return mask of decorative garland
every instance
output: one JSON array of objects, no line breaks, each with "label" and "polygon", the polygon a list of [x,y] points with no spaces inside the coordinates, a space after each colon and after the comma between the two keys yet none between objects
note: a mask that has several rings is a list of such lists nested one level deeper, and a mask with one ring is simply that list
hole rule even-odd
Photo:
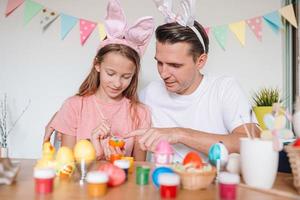
[{"label": "decorative garland", "polygon": [[[24,9],[24,25],[28,24],[34,16],[41,12],[42,12],[40,23],[41,29],[44,31],[57,19],[60,17],[61,23],[61,39],[63,40],[79,21],[80,33],[80,40],[82,47],[97,26],[98,28],[100,42],[104,39],[106,35],[105,30],[103,23],[99,22],[95,22],[88,20],[80,18],[75,17],[61,12],[55,11],[40,4],[34,1],[30,0],[8,0],[5,15],[7,17],[21,5],[25,2]],[[296,28],[298,28],[293,6],[294,5],[290,4],[275,11],[259,16],[254,17],[236,22],[231,23],[224,25],[214,26],[204,28],[209,35],[210,29],[213,34],[220,47],[225,51],[228,34],[229,29],[236,37],[243,47],[245,44],[245,40],[246,24],[254,34],[259,41],[262,41],[262,33],[263,21],[277,34],[283,27],[282,20],[283,18],[285,23],[286,21]]]}]

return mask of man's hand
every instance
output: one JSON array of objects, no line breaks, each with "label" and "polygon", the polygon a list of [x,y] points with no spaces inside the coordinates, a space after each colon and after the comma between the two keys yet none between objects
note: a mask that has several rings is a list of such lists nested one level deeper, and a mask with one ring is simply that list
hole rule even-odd
[{"label": "man's hand", "polygon": [[127,138],[136,136],[142,150],[155,151],[156,146],[160,140],[165,140],[172,144],[180,142],[179,141],[180,136],[176,128],[151,128],[149,129],[140,129],[129,133],[124,136],[124,138]]}]

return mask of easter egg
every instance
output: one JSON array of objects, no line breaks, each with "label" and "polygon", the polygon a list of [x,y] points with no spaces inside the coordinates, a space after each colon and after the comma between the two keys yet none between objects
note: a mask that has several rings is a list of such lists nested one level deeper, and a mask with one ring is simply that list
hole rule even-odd
[{"label": "easter egg", "polygon": [[125,141],[121,138],[115,137],[111,137],[109,140],[109,145],[113,147],[115,147],[124,148],[125,144]]},{"label": "easter egg", "polygon": [[300,138],[299,138],[294,142],[293,146],[296,147],[300,147]]},{"label": "easter egg", "polygon": [[63,164],[72,163],[74,162],[74,158],[73,151],[69,148],[64,146],[60,148],[59,149],[57,152],[56,157],[56,161]]},{"label": "easter egg", "polygon": [[42,151],[42,155],[44,159],[52,160],[54,158],[55,150],[55,146],[54,148],[52,144],[51,143],[51,142],[45,142],[43,145]]},{"label": "easter egg", "polygon": [[224,167],[226,164],[228,160],[228,154],[229,154],[227,149],[223,143],[221,142],[214,144],[210,147],[208,157],[210,162],[215,166],[217,165],[217,162],[219,159],[221,167]]},{"label": "easter egg", "polygon": [[152,181],[157,188],[159,187],[159,185],[158,178],[160,174],[167,173],[174,173],[174,172],[171,168],[165,167],[159,167],[155,169],[152,174]]},{"label": "easter egg", "polygon": [[201,168],[203,166],[203,162],[201,158],[198,154],[198,153],[192,151],[190,152],[185,156],[183,161],[183,165],[189,164],[193,164],[196,168]]},{"label": "easter egg", "polygon": [[79,162],[82,160],[87,161],[85,162],[90,162],[96,159],[96,153],[94,148],[92,144],[92,143],[87,140],[81,140],[77,142],[74,148],[74,156],[76,161]]},{"label": "easter egg", "polygon": [[121,184],[125,181],[126,177],[125,171],[114,165],[110,163],[107,163],[100,165],[98,169],[108,174],[109,178],[108,185],[111,186],[117,186]]}]

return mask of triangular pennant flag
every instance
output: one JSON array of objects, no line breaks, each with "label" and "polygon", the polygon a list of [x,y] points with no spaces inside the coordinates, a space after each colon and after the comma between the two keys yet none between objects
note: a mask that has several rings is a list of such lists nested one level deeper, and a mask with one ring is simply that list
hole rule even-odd
[{"label": "triangular pennant flag", "polygon": [[261,17],[256,17],[246,20],[246,22],[259,41],[262,41],[262,17],[260,16]]},{"label": "triangular pennant flag", "polygon": [[213,30],[213,33],[217,41],[223,50],[225,50],[225,48],[227,40],[228,31],[228,27],[227,25],[223,25],[221,26],[213,27],[212,32]]},{"label": "triangular pennant flag", "polygon": [[40,11],[43,7],[42,5],[37,3],[30,0],[26,0],[25,2],[24,19],[25,25]]},{"label": "triangular pennant flag", "polygon": [[76,24],[78,20],[78,19],[72,16],[71,16],[61,13],[61,39],[63,40],[66,36]]},{"label": "triangular pennant flag", "polygon": [[204,28],[207,35],[209,35],[210,28],[209,27],[205,27],[207,28]]},{"label": "triangular pennant flag", "polygon": [[276,33],[278,33],[281,27],[282,28],[283,28],[280,15],[279,15],[278,11],[273,11],[275,12],[272,12],[263,16],[263,17],[272,30]]},{"label": "triangular pennant flag", "polygon": [[40,22],[40,25],[42,28],[44,32],[50,25],[59,15],[57,12],[52,10],[48,8],[44,8],[42,11],[42,14]]},{"label": "triangular pennant flag", "polygon": [[106,36],[106,34],[104,25],[101,23],[99,23],[98,26],[100,41],[102,41]]},{"label": "triangular pennant flag", "polygon": [[97,24],[97,23],[82,19],[80,19],[80,35],[81,45],[85,45],[84,44],[92,32],[95,28]]},{"label": "triangular pennant flag", "polygon": [[245,21],[241,21],[239,22],[234,23],[230,24],[229,25],[229,29],[235,34],[239,41],[244,47],[245,43],[245,28],[246,24]]},{"label": "triangular pennant flag", "polygon": [[297,23],[294,11],[293,6],[292,4],[289,5],[284,7],[280,9],[279,8],[279,12],[282,16],[283,17],[291,24],[296,28],[298,27],[297,24]]},{"label": "triangular pennant flag", "polygon": [[23,0],[8,0],[5,14],[6,17],[10,14],[25,1]]}]

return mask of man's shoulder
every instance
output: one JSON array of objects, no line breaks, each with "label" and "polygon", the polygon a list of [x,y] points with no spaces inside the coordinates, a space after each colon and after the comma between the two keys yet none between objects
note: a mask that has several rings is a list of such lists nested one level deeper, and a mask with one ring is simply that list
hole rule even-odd
[{"label": "man's shoulder", "polygon": [[166,90],[163,82],[158,80],[154,80],[156,81],[151,81],[146,87],[141,90],[141,93],[147,94],[148,93],[155,94],[160,93],[164,93]]},{"label": "man's shoulder", "polygon": [[140,91],[139,95],[140,99],[142,102],[147,104],[146,102],[149,100],[154,100],[151,98],[156,98],[157,96],[161,97],[168,93],[167,92],[163,82],[158,80],[154,80],[156,81],[151,81],[147,86]]},{"label": "man's shoulder", "polygon": [[216,84],[222,84],[236,82],[236,80],[233,76],[223,75],[216,75],[208,74],[206,75],[209,82]]}]

